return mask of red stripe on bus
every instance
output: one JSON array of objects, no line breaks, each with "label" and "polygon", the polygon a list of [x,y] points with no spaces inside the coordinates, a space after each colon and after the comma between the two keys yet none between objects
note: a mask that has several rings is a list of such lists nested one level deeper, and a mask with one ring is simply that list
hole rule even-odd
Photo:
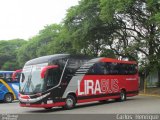
[{"label": "red stripe on bus", "polygon": [[108,97],[94,98],[90,99],[78,100],[77,103],[81,103],[90,102],[96,101],[105,100],[112,99],[119,98],[119,96],[110,96],[112,97]]},{"label": "red stripe on bus", "polygon": [[128,64],[126,63],[131,64],[137,64],[137,62],[135,61],[128,61],[115,59],[109,58],[103,58],[99,61],[104,62],[110,62],[115,63],[113,62],[118,63],[125,63]]},{"label": "red stripe on bus", "polygon": [[42,107],[46,108],[50,107],[63,106],[65,105],[65,102],[56,102],[58,103],[48,104],[21,104],[20,102],[20,106],[23,107],[34,107],[38,108]]}]

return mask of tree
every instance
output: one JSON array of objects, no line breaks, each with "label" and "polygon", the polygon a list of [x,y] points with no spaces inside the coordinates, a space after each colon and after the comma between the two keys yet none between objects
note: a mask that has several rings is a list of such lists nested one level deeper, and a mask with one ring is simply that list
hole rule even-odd
[{"label": "tree", "polygon": [[122,56],[127,56],[133,59],[137,59],[138,55],[139,54],[140,54],[140,58],[143,62],[146,58],[146,62],[150,65],[155,66],[153,65],[159,64],[160,58],[159,51],[160,53],[160,36],[159,32],[160,28],[159,24],[160,14],[160,1],[158,0],[120,0],[122,1],[116,0],[100,0],[101,2],[101,18],[104,22],[108,23],[112,23],[114,22],[119,23],[119,28],[114,30],[114,32],[112,33],[110,38],[112,42],[111,41],[110,48],[112,49],[118,54]]},{"label": "tree", "polygon": [[13,39],[15,40],[1,41],[0,42],[0,69],[3,70],[14,70],[19,68],[18,64],[17,63],[17,59],[16,55],[17,57],[17,52],[22,45],[26,43],[27,42],[21,39]]},{"label": "tree", "polygon": [[77,6],[71,7],[68,11],[67,15],[64,22],[65,24],[65,26],[68,30],[72,40],[73,46],[73,47],[77,49],[79,53],[90,54],[88,55],[97,56],[106,48],[108,40],[109,39],[107,39],[112,32],[112,29],[110,29],[112,25],[110,24],[104,24],[102,20],[101,20],[99,16],[100,14],[100,4],[99,0],[81,0]]},{"label": "tree", "polygon": [[72,48],[71,40],[69,39],[68,32],[64,29],[63,25],[59,24],[52,24],[44,27],[44,29],[40,30],[38,35],[35,36],[30,39],[25,45],[20,48],[17,55],[18,59],[18,64],[19,62],[20,66],[23,66],[25,62],[31,59],[38,57],[52,54],[63,53],[75,53],[75,50],[73,49]]}]

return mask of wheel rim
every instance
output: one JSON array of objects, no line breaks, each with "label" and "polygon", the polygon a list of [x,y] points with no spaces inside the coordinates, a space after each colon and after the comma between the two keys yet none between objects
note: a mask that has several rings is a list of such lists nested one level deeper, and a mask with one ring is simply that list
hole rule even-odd
[{"label": "wheel rim", "polygon": [[6,100],[7,102],[11,102],[12,101],[12,97],[9,93],[7,96],[6,94]]},{"label": "wheel rim", "polygon": [[67,106],[72,107],[73,105],[73,100],[70,98],[69,97],[66,101]]},{"label": "wheel rim", "polygon": [[124,100],[125,99],[125,95],[123,91],[121,94],[121,100]]}]

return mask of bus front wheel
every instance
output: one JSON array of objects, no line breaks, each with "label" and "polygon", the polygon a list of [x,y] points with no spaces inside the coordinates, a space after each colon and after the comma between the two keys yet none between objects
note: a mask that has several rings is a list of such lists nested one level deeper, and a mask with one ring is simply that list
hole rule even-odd
[{"label": "bus front wheel", "polygon": [[13,100],[13,95],[11,93],[7,93],[4,98],[4,102],[7,103],[11,103]]},{"label": "bus front wheel", "polygon": [[75,97],[71,95],[68,95],[65,101],[65,105],[64,108],[69,110],[70,109],[74,108],[76,103]]}]

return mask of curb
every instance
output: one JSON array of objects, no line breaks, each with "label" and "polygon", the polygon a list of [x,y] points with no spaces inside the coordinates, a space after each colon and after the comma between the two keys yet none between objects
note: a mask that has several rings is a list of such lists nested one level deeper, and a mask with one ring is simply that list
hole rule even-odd
[{"label": "curb", "polygon": [[150,94],[138,94],[141,96],[148,96],[159,97],[160,99],[160,95]]}]

